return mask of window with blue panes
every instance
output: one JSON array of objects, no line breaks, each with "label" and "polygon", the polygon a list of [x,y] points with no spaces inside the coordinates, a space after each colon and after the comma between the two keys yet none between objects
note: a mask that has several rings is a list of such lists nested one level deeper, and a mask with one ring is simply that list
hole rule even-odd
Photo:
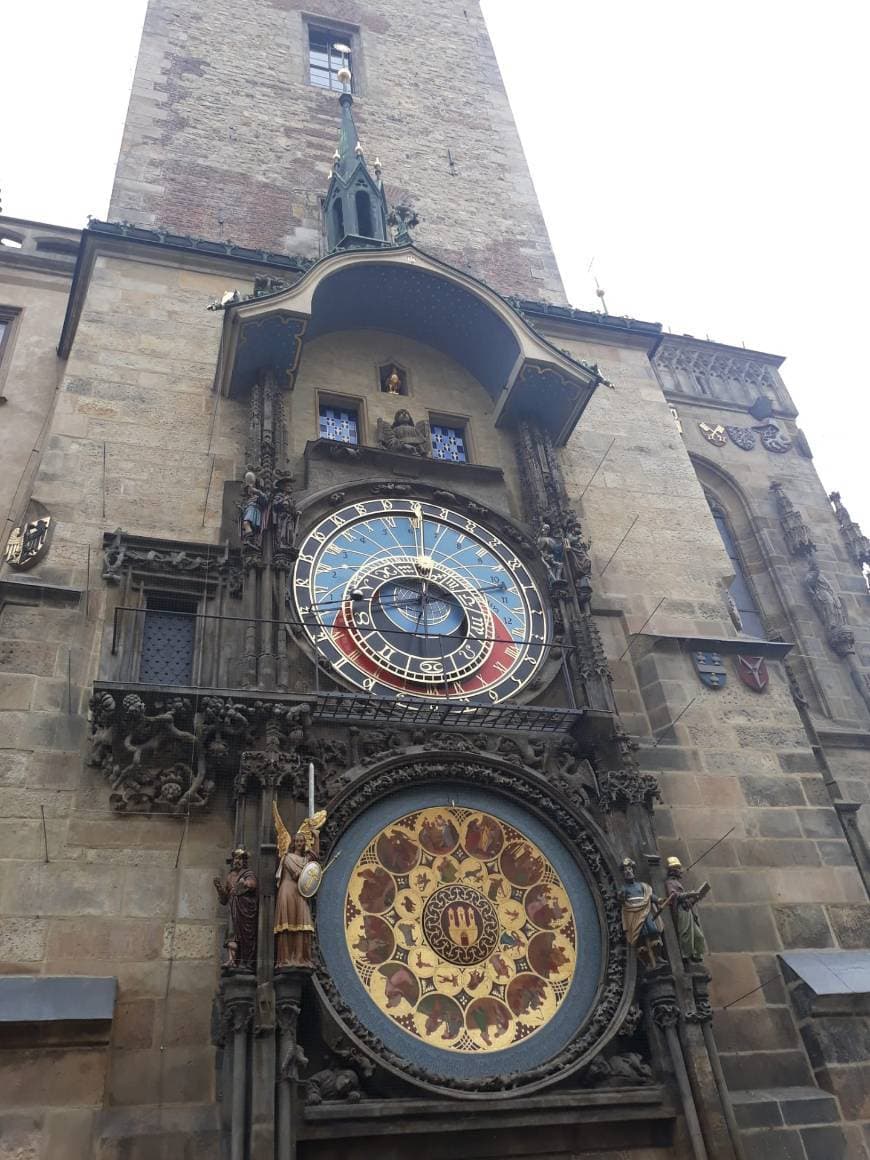
[{"label": "window with blue panes", "polygon": [[319,428],[321,438],[357,445],[359,441],[358,411],[353,408],[322,404],[319,408]]},{"label": "window with blue panes", "polygon": [[467,462],[467,455],[464,428],[432,424],[431,429],[432,448],[434,457],[459,462]]}]

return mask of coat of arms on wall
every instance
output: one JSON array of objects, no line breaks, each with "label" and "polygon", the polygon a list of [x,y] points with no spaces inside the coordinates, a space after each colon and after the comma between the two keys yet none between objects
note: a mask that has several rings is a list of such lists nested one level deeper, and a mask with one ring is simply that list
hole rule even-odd
[{"label": "coat of arms on wall", "polygon": [[718,447],[724,447],[727,441],[724,426],[720,424],[713,427],[703,422],[699,422],[698,425],[702,434],[708,442]]},{"label": "coat of arms on wall", "polygon": [[713,689],[720,689],[726,684],[727,674],[721,654],[715,652],[699,651],[692,654],[693,661],[700,680],[706,686]]},{"label": "coat of arms on wall", "polygon": [[764,657],[740,655],[736,659],[737,674],[742,683],[754,691],[760,693],[766,689],[769,681],[769,675]]},{"label": "coat of arms on wall", "polygon": [[13,529],[8,539],[4,553],[6,561],[11,567],[24,571],[36,564],[46,553],[48,545],[51,517],[45,515]]},{"label": "coat of arms on wall", "polygon": [[792,448],[792,442],[786,435],[782,433],[777,425],[773,423],[767,423],[755,428],[759,433],[760,440],[766,450],[777,453],[786,453]]},{"label": "coat of arms on wall", "polygon": [[734,444],[743,450],[750,451],[755,447],[755,434],[752,428],[732,426],[726,426],[725,429],[729,437]]}]

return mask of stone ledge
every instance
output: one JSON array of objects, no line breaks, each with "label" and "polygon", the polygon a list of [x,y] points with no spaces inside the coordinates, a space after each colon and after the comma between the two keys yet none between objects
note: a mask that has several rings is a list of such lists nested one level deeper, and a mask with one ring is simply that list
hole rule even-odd
[{"label": "stone ledge", "polygon": [[0,976],[0,1024],[17,1023],[28,1023],[104,1021],[112,1019],[117,989],[116,977],[61,976]]},{"label": "stone ledge", "polygon": [[313,457],[344,460],[376,466],[395,476],[416,479],[422,476],[430,476],[435,479],[449,479],[458,483],[469,480],[478,480],[501,483],[504,477],[503,468],[476,463],[452,461],[431,456],[424,457],[367,445],[356,445],[323,438],[307,442],[304,453],[305,460]]},{"label": "stone ledge", "polygon": [[802,983],[809,993],[810,1013],[832,1014],[835,1008],[849,1014],[870,1011],[870,949],[842,950],[788,950],[778,955],[785,968],[784,974],[788,983]]},{"label": "stone ledge", "polygon": [[675,645],[686,648],[690,651],[716,652],[728,655],[737,655],[760,656],[775,660],[783,659],[793,647],[793,643],[741,638],[722,638],[673,634],[651,633],[638,633],[635,639],[647,642],[650,651],[660,645]]},{"label": "stone ledge", "polygon": [[78,605],[84,589],[31,579],[26,580],[9,574],[0,577],[0,600],[23,599],[32,604],[47,602]]},{"label": "stone ledge", "polygon": [[742,1129],[756,1129],[777,1126],[810,1125],[839,1122],[840,1118],[836,1100],[832,1095],[816,1087],[787,1087],[783,1088],[735,1090],[730,1093],[738,1123]]},{"label": "stone ledge", "polygon": [[646,1121],[669,1122],[676,1118],[676,1109],[666,1100],[663,1087],[653,1085],[646,1087],[557,1092],[518,1098],[459,1100],[422,1100],[418,1099],[366,1100],[356,1104],[335,1103],[305,1108],[305,1126],[300,1135],[307,1139],[341,1136],[407,1134],[409,1123],[415,1124],[418,1133],[516,1128],[540,1126],[545,1112],[547,1125],[586,1123],[641,1122]]}]

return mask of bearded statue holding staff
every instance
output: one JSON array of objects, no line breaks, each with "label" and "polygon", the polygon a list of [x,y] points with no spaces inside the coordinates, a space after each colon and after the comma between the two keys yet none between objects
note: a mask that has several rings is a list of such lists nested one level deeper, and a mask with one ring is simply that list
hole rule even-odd
[{"label": "bearded statue holding staff", "polygon": [[273,931],[276,944],[276,968],[304,966],[312,966],[312,939],[314,928],[309,901],[319,885],[322,872],[319,862],[319,832],[326,820],[326,811],[322,810],[305,819],[293,839],[282,820],[274,801],[272,808],[277,835],[278,863],[276,872],[277,892]]}]

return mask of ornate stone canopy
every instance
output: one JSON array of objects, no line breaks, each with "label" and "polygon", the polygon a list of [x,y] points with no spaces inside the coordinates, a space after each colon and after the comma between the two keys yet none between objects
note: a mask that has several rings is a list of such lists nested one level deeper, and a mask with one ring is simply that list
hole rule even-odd
[{"label": "ornate stone canopy", "polygon": [[245,394],[262,370],[271,370],[292,389],[307,343],[338,331],[375,329],[398,334],[426,344],[454,359],[479,381],[494,401],[494,422],[499,426],[532,414],[547,426],[555,443],[565,443],[600,380],[595,370],[569,358],[535,331],[506,301],[483,284],[409,245],[382,251],[360,251],[334,254],[321,260],[288,289],[227,305],[216,384],[225,395]]}]

